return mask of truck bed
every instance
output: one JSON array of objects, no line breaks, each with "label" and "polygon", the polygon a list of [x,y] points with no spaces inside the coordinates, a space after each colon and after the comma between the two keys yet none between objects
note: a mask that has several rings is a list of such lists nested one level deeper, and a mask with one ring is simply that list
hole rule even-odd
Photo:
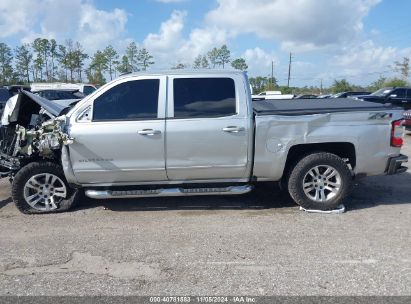
[{"label": "truck bed", "polygon": [[371,111],[380,111],[396,109],[402,110],[401,109],[393,106],[347,98],[326,98],[322,99],[309,99],[305,100],[303,99],[281,100],[271,100],[253,101],[253,108],[254,112],[257,116],[270,115],[286,115],[291,116],[298,115],[321,114],[327,113],[344,112]]}]

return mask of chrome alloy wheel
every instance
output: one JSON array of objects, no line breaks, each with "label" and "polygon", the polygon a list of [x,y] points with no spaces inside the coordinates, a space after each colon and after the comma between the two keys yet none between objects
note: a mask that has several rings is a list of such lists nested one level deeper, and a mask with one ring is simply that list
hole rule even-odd
[{"label": "chrome alloy wheel", "polygon": [[24,187],[24,198],[29,205],[33,208],[37,210],[44,211],[49,211],[57,209],[59,204],[62,200],[66,198],[67,192],[66,186],[62,180],[58,176],[48,173],[43,173],[32,176],[26,183]]},{"label": "chrome alloy wheel", "polygon": [[312,167],[304,177],[303,182],[303,189],[308,198],[314,201],[319,202],[323,202],[328,201],[335,197],[339,192],[341,188],[342,184],[342,179],[340,173],[334,168],[330,166],[326,165],[319,165],[319,166]]}]

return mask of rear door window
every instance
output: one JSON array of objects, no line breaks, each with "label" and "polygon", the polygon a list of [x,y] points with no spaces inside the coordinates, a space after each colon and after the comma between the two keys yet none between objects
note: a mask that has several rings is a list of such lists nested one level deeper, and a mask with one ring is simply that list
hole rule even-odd
[{"label": "rear door window", "polygon": [[236,114],[236,101],[234,80],[231,78],[176,78],[173,83],[174,89],[174,118],[197,118],[220,117],[231,116]]},{"label": "rear door window", "polygon": [[113,87],[95,99],[93,109],[93,121],[138,120],[143,120],[156,119],[158,110],[159,86],[160,79],[145,79],[143,80],[135,80],[121,83]]}]

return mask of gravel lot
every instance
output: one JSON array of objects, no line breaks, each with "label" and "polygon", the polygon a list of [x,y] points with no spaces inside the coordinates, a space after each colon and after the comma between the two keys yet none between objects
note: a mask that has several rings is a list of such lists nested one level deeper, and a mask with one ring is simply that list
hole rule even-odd
[{"label": "gravel lot", "polygon": [[[338,215],[310,214],[299,211],[287,196],[270,184],[261,185],[253,193],[239,197],[206,197],[143,199],[121,201],[85,201],[79,209],[64,214],[29,216],[20,214],[11,202],[8,181],[0,182],[0,295],[308,295],[411,295],[411,171],[401,175],[374,177],[362,180],[356,186],[346,213]],[[407,135],[404,152],[411,157],[411,136]]]}]

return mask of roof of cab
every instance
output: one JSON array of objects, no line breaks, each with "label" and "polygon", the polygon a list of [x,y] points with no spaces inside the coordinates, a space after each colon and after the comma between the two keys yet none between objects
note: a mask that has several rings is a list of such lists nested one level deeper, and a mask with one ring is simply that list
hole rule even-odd
[{"label": "roof of cab", "polygon": [[172,69],[170,70],[157,70],[138,72],[122,74],[117,78],[124,78],[136,76],[157,76],[178,75],[208,75],[206,74],[213,75],[233,75],[246,74],[246,72],[237,70],[210,69]]}]

